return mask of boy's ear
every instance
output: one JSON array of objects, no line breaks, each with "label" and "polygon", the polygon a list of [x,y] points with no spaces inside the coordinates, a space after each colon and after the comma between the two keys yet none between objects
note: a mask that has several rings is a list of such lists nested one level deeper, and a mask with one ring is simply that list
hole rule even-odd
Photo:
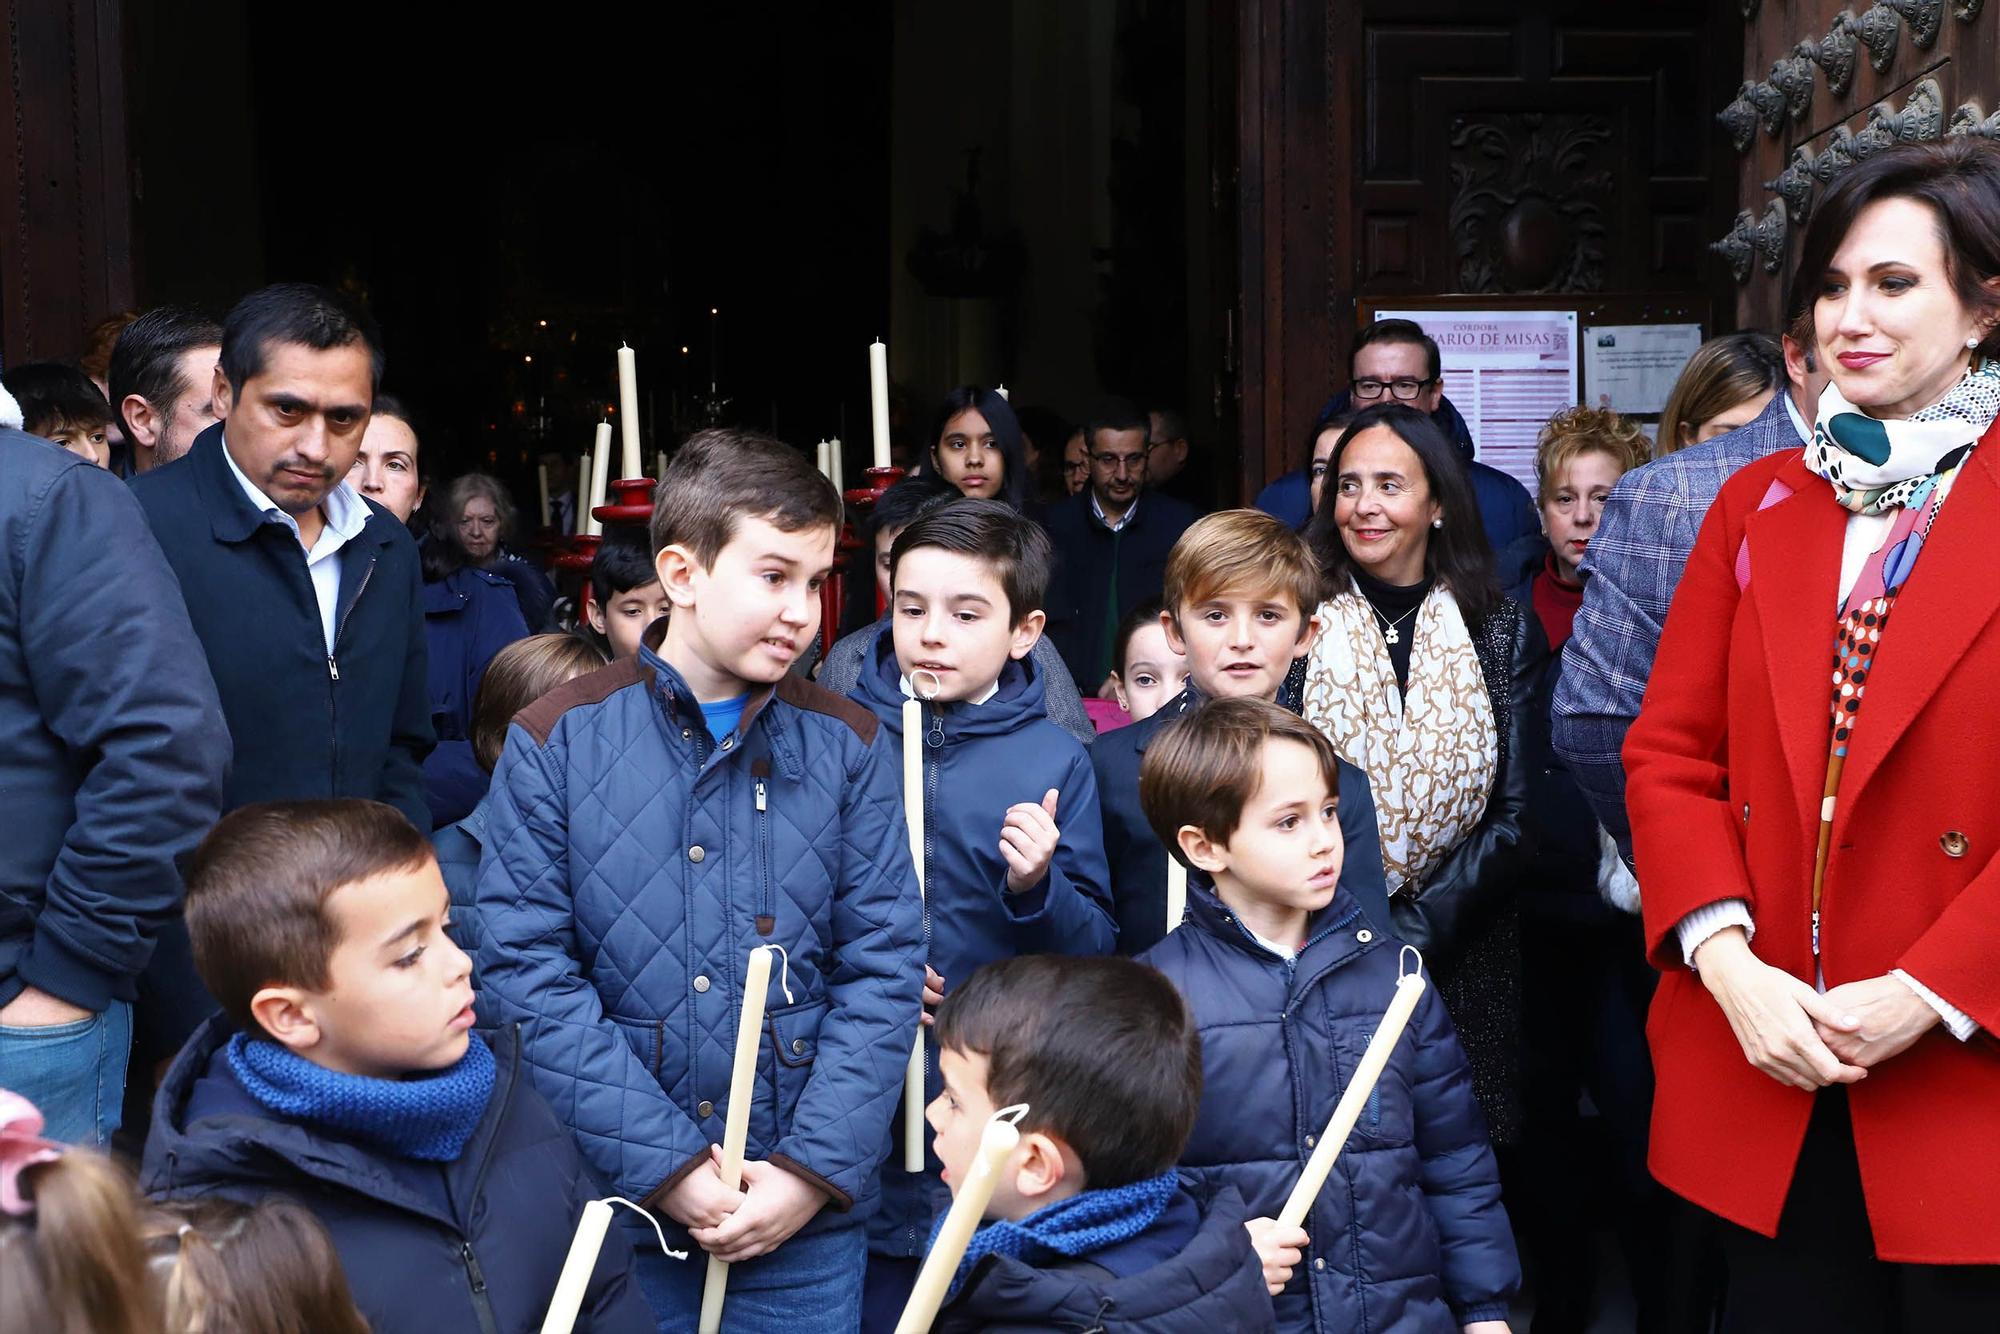
[{"label": "boy's ear", "polygon": [[300,988],[274,986],[262,988],[253,996],[250,1007],[252,1016],[267,1035],[295,1053],[302,1053],[320,1043],[321,1033],[309,994]]},{"label": "boy's ear", "polygon": [[1072,1151],[1045,1132],[1032,1132],[1023,1138],[1014,1156],[1016,1193],[1024,1200],[1049,1199],[1067,1180],[1082,1181],[1081,1164]]},{"label": "boy's ear", "polygon": [[1315,612],[1305,618],[1302,624],[1301,633],[1293,654],[1294,659],[1306,656],[1310,651],[1323,627],[1320,616]]},{"label": "boy's ear", "polygon": [[1013,630],[1009,651],[1010,658],[1017,661],[1026,657],[1040,638],[1046,622],[1045,612],[1040,609],[1027,613]]},{"label": "boy's ear", "polygon": [[584,616],[591,628],[599,634],[605,634],[607,618],[603,609],[596,599],[593,586],[586,582],[582,591]]},{"label": "boy's ear", "polygon": [[1161,612],[1161,622],[1168,645],[1177,655],[1186,656],[1187,652],[1185,643],[1180,633],[1178,619],[1174,610],[1168,609]]},{"label": "boy's ear", "polygon": [[1195,867],[1212,875],[1227,868],[1226,854],[1227,842],[1213,840],[1201,829],[1192,825],[1183,825],[1177,832],[1176,840],[1183,857]]},{"label": "boy's ear", "polygon": [[655,556],[655,571],[663,590],[674,607],[692,607],[694,602],[693,578],[702,568],[691,551],[683,545],[677,543],[665,546]]}]

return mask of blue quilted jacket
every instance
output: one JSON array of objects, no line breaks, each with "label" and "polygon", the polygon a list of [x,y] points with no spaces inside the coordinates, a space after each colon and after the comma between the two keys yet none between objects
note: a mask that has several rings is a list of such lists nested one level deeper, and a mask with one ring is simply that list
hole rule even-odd
[{"label": "blue quilted jacket", "polygon": [[[1077,740],[1046,717],[1041,673],[1031,658],[1006,666],[996,694],[983,705],[925,705],[924,786],[926,889],[924,924],[929,963],[952,988],[986,963],[1028,953],[1109,954],[1116,943],[1094,775],[1088,753]],[[922,1178],[903,1172],[900,1118],[883,1184],[884,1206],[870,1221],[871,1248],[884,1255],[920,1256],[929,1237],[934,1201],[943,1194],[934,1154]],[[998,848],[1008,807],[1038,800],[1052,787],[1059,792],[1056,820],[1062,837],[1043,883],[1017,896],[1005,893],[1007,865]],[[895,755],[901,756],[903,694],[888,621],[877,626],[852,695],[874,712]],[[927,1093],[941,1092],[933,1043],[927,1050]]]},{"label": "blue quilted jacket", "polygon": [[770,980],[747,1151],[803,1175],[858,1218],[870,1211],[921,1003],[921,908],[903,829],[893,748],[869,712],[791,675],[753,697],[735,734],[713,739],[684,680],[649,648],[637,658],[568,682],[516,717],[491,786],[476,895],[478,984],[498,1025],[519,1024],[534,1083],[577,1137],[586,1159],[625,1198],[655,1203],[722,1138],[748,952],[759,944],[781,944],[790,962]]},{"label": "blue quilted jacket", "polygon": [[[1493,1156],[1461,1044],[1434,988],[1425,993],[1304,1225],[1313,1243],[1276,1305],[1278,1330],[1322,1334],[1393,1330],[1398,1334],[1453,1334],[1473,1320],[1505,1319],[1520,1272]],[[1215,895],[1191,887],[1187,922],[1142,957],[1169,977],[1186,998],[1201,1035],[1205,1081],[1201,1111],[1181,1165],[1185,1176],[1237,1187],[1251,1217],[1276,1217],[1392,997],[1399,965],[1397,944],[1370,927],[1346,889],[1312,920],[1301,955],[1289,963],[1256,942]]]}]

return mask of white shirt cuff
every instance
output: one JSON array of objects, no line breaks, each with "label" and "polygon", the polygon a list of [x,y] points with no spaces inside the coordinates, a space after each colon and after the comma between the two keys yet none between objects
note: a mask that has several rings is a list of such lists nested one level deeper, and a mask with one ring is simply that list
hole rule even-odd
[{"label": "white shirt cuff", "polygon": [[1890,974],[1905,984],[1922,1000],[1937,1012],[1948,1031],[1961,1042],[1967,1041],[1978,1029],[1978,1025],[1971,1017],[1948,1002],[1901,969],[1894,969]]},{"label": "white shirt cuff", "polygon": [[1733,926],[1743,927],[1747,938],[1754,938],[1755,928],[1747,902],[1739,897],[1716,902],[1690,912],[1681,919],[1676,928],[1686,964],[1694,968],[1694,954],[1698,947],[1719,932]]}]

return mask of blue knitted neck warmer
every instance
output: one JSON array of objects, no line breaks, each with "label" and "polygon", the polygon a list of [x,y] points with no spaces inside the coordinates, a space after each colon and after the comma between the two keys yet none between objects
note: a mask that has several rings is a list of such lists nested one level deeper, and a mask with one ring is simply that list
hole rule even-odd
[{"label": "blue knitted neck warmer", "polygon": [[[1054,1255],[1080,1257],[1138,1235],[1153,1224],[1179,1189],[1178,1172],[1171,1169],[1155,1177],[1114,1188],[1086,1191],[1046,1207],[1018,1221],[998,1221],[979,1228],[971,1238],[950,1287],[954,1295],[973,1266],[987,1254],[1005,1255],[1032,1264]],[[945,1218],[941,1213],[932,1231],[933,1242]]]},{"label": "blue knitted neck warmer", "polygon": [[239,1031],[229,1042],[226,1057],[236,1078],[253,1099],[272,1112],[320,1128],[335,1131],[403,1158],[442,1162],[455,1160],[476,1129],[494,1089],[496,1062],[488,1045],[474,1035],[462,1059],[444,1071],[406,1080],[388,1080],[325,1070],[269,1040],[252,1040]]}]

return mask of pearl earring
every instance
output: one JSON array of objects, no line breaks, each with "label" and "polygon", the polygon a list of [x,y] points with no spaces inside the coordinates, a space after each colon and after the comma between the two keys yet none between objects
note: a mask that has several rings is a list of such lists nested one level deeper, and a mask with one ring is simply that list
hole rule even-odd
[{"label": "pearl earring", "polygon": [[1968,349],[1973,349],[1977,347],[1981,340],[1977,335],[1966,338],[1965,347]]},{"label": "pearl earring", "polygon": [[1438,517],[1433,519],[1431,525],[1435,529],[1441,529],[1444,525],[1442,518]]}]

